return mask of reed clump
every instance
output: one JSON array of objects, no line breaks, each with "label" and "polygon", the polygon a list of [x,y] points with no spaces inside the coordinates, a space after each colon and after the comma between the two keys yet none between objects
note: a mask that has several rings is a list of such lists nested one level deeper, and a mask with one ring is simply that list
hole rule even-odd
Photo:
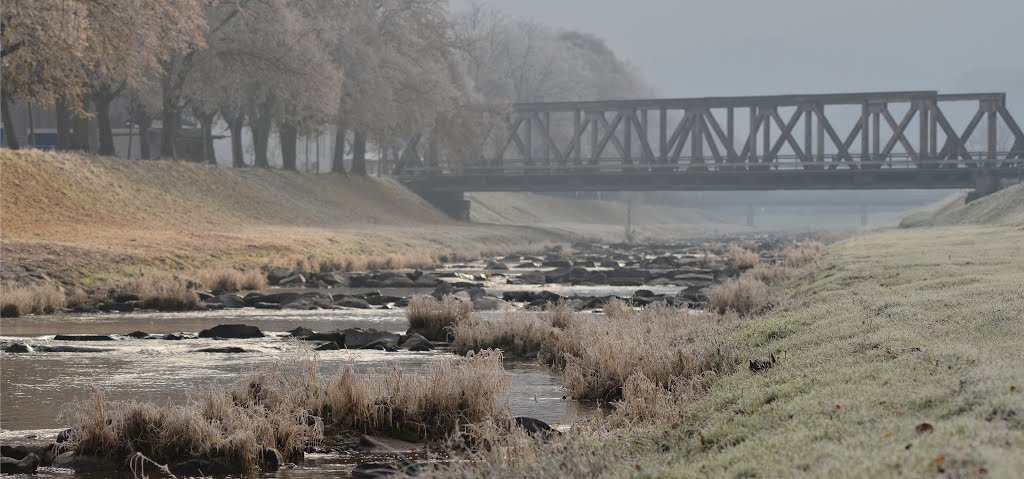
[{"label": "reed clump", "polygon": [[0,316],[7,317],[15,317],[32,314],[50,314],[66,306],[65,290],[60,286],[53,283],[43,283],[39,284],[23,286],[21,285],[3,286],[2,293],[2,300],[0,300]]},{"label": "reed clump", "polygon": [[319,444],[323,436],[323,422],[309,412],[320,406],[323,384],[313,359],[283,361],[254,373],[232,385],[192,391],[184,404],[159,406],[151,403],[105,401],[101,392],[95,391],[91,399],[73,404],[63,413],[71,422],[70,448],[78,455],[100,457],[116,465],[128,458],[141,454],[161,464],[175,465],[190,461],[201,463],[201,469],[209,473],[251,472],[264,467],[264,457],[272,450],[289,460],[300,456],[305,447]]},{"label": "reed clump", "polygon": [[813,262],[824,253],[826,247],[824,243],[816,240],[809,240],[801,243],[800,245],[792,247],[783,252],[782,261],[785,266],[793,268],[798,268],[804,266]]},{"label": "reed clump", "polygon": [[155,309],[163,311],[182,311],[193,310],[199,307],[200,300],[191,284],[163,271],[142,276],[129,278],[116,285],[113,290],[137,294],[144,308]]},{"label": "reed clump", "polygon": [[406,315],[411,329],[427,338],[427,339],[441,341],[447,340],[451,329],[458,321],[468,319],[472,312],[472,303],[464,302],[451,295],[446,295],[439,301],[430,296],[420,295],[412,298],[406,311]]},{"label": "reed clump", "polygon": [[771,306],[773,298],[772,290],[765,282],[751,276],[744,275],[710,287],[707,294],[709,306],[720,313],[731,311],[747,316],[762,312]]},{"label": "reed clump", "polygon": [[776,285],[786,281],[793,275],[793,269],[785,266],[779,265],[761,263],[744,272],[743,275],[763,282],[769,285]]},{"label": "reed clump", "polygon": [[747,269],[755,267],[760,262],[760,258],[758,254],[743,247],[736,245],[732,245],[727,249],[726,254],[727,258],[732,262],[734,266],[740,269]]},{"label": "reed clump", "polygon": [[329,416],[329,425],[338,429],[405,437],[414,436],[420,439],[443,437],[457,430],[461,426],[491,419],[509,418],[509,411],[500,399],[510,382],[510,375],[503,369],[501,352],[493,350],[485,350],[462,357],[447,357],[432,364],[425,374],[409,374],[396,367],[383,367],[364,375],[357,375],[351,366],[344,367],[327,381],[324,408]]},{"label": "reed clump", "polygon": [[727,326],[737,320],[735,313],[726,316],[661,305],[652,305],[638,311],[618,300],[613,300],[604,308],[604,315],[587,315],[568,310],[567,304],[551,305],[546,312],[510,312],[500,321],[487,321],[476,317],[456,323],[453,329],[453,348],[460,353],[488,348],[498,348],[526,356],[536,356],[550,365],[562,370],[566,388],[574,399],[615,401],[623,398],[623,388],[632,376],[640,374],[663,389],[718,370],[729,363],[729,349],[722,339]]},{"label": "reed clump", "polygon": [[208,270],[202,270],[195,274],[195,281],[204,287],[210,290],[219,290],[227,292],[235,292],[245,290],[259,291],[269,287],[265,273],[257,269],[244,270],[226,269],[210,269]]}]

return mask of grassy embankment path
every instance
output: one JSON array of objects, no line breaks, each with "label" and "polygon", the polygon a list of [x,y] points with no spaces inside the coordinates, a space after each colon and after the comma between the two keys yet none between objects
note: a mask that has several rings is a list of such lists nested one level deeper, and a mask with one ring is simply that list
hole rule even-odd
[{"label": "grassy embankment path", "polygon": [[127,161],[114,158],[0,149],[0,216],[4,283],[30,272],[43,273],[66,284],[102,284],[106,279],[153,270],[180,272],[209,268],[260,266],[291,255],[358,256],[393,254],[416,256],[457,253],[468,256],[485,252],[526,251],[569,240],[567,236],[527,227],[471,224],[452,220],[391,180],[337,175],[314,175],[266,169],[230,169],[177,161]]},{"label": "grassy embankment path", "polygon": [[639,469],[632,466],[626,475],[713,477],[1019,477],[1024,471],[1024,227],[962,226],[888,231],[861,236],[833,245],[822,259],[787,289],[780,307],[765,316],[742,324],[733,335],[742,357],[755,358],[775,352],[779,359],[774,368],[754,374],[745,368],[720,378],[710,392],[693,406],[682,428],[668,433],[669,451],[648,456]]}]

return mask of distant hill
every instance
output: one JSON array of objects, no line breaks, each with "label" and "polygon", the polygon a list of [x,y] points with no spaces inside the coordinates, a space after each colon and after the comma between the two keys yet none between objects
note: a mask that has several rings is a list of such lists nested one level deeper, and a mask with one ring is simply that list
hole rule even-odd
[{"label": "distant hill", "polygon": [[901,227],[941,226],[972,224],[977,225],[1016,226],[1024,227],[1024,182],[1004,189],[993,194],[965,204],[965,193],[959,193],[925,210],[909,215],[900,223]]}]

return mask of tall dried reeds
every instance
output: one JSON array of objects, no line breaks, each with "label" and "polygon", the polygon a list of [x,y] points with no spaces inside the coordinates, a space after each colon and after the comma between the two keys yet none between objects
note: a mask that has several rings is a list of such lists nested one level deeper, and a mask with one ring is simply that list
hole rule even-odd
[{"label": "tall dried reeds", "polygon": [[770,287],[764,282],[751,276],[743,275],[738,278],[734,278],[722,283],[711,286],[707,292],[709,306],[721,313],[729,311],[734,311],[742,315],[756,314],[763,311],[771,305],[773,297]]},{"label": "tall dried reeds", "polygon": [[133,293],[138,295],[143,307],[165,311],[182,311],[196,309],[200,303],[199,299],[194,289],[190,288],[188,282],[177,278],[169,273],[160,272],[142,276],[130,278],[119,283],[114,289],[121,291]]},{"label": "tall dried reeds", "polygon": [[2,287],[2,299],[0,299],[0,311],[4,317],[16,317],[31,314],[49,314],[66,305],[66,299],[64,289],[58,285],[51,282],[27,286],[15,285]]},{"label": "tall dried reeds", "polygon": [[438,438],[457,430],[459,426],[494,419],[509,418],[508,410],[500,399],[510,381],[510,376],[503,370],[501,352],[486,350],[478,353],[470,353],[465,357],[447,357],[431,365],[425,374],[409,374],[396,367],[382,368],[360,376],[349,366],[342,369],[327,381],[324,405],[330,419],[330,426],[348,430],[403,436],[414,435],[419,438]]},{"label": "tall dried reeds", "polygon": [[184,405],[160,406],[150,403],[105,401],[101,392],[95,391],[91,399],[71,404],[64,413],[71,423],[71,446],[77,454],[102,457],[116,464],[139,453],[159,463],[172,464],[188,461],[201,461],[206,468],[225,472],[259,470],[265,450],[273,449],[288,457],[298,454],[306,447],[319,444],[323,434],[323,423],[309,412],[320,406],[323,384],[313,359],[283,361],[249,376],[226,388],[217,386],[192,392]]},{"label": "tall dried reeds", "polygon": [[412,298],[406,311],[406,316],[409,321],[411,329],[431,340],[448,340],[449,331],[456,322],[467,319],[472,312],[472,303],[464,302],[450,295],[446,295],[440,302],[431,296],[419,295]]},{"label": "tall dried reeds", "polygon": [[736,245],[731,245],[725,254],[735,267],[742,269],[747,269],[752,268],[758,264],[760,260],[758,254],[740,246]]},{"label": "tall dried reeds", "polygon": [[797,268],[809,264],[814,261],[824,253],[825,249],[824,243],[816,240],[808,240],[795,247],[790,248],[783,252],[783,264],[788,267]]},{"label": "tall dried reeds", "polygon": [[206,270],[202,270],[195,274],[195,281],[204,287],[211,290],[221,290],[227,292],[234,292],[244,290],[262,290],[268,287],[266,275],[261,271],[257,269],[252,269],[243,271],[232,269],[210,269]]}]

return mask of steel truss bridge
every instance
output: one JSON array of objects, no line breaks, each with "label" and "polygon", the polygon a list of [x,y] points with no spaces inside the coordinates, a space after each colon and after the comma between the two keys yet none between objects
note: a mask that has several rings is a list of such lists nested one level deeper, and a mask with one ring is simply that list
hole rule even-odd
[{"label": "steel truss bridge", "polygon": [[1005,93],[940,94],[934,90],[837,94],[533,103],[516,104],[481,141],[475,158],[444,162],[435,144],[427,158],[407,154],[394,171],[399,180],[448,212],[454,204],[468,191],[591,191],[843,189],[976,188],[981,195],[996,190],[1003,179],[1020,179],[1024,170],[1024,133],[1007,109]]}]

